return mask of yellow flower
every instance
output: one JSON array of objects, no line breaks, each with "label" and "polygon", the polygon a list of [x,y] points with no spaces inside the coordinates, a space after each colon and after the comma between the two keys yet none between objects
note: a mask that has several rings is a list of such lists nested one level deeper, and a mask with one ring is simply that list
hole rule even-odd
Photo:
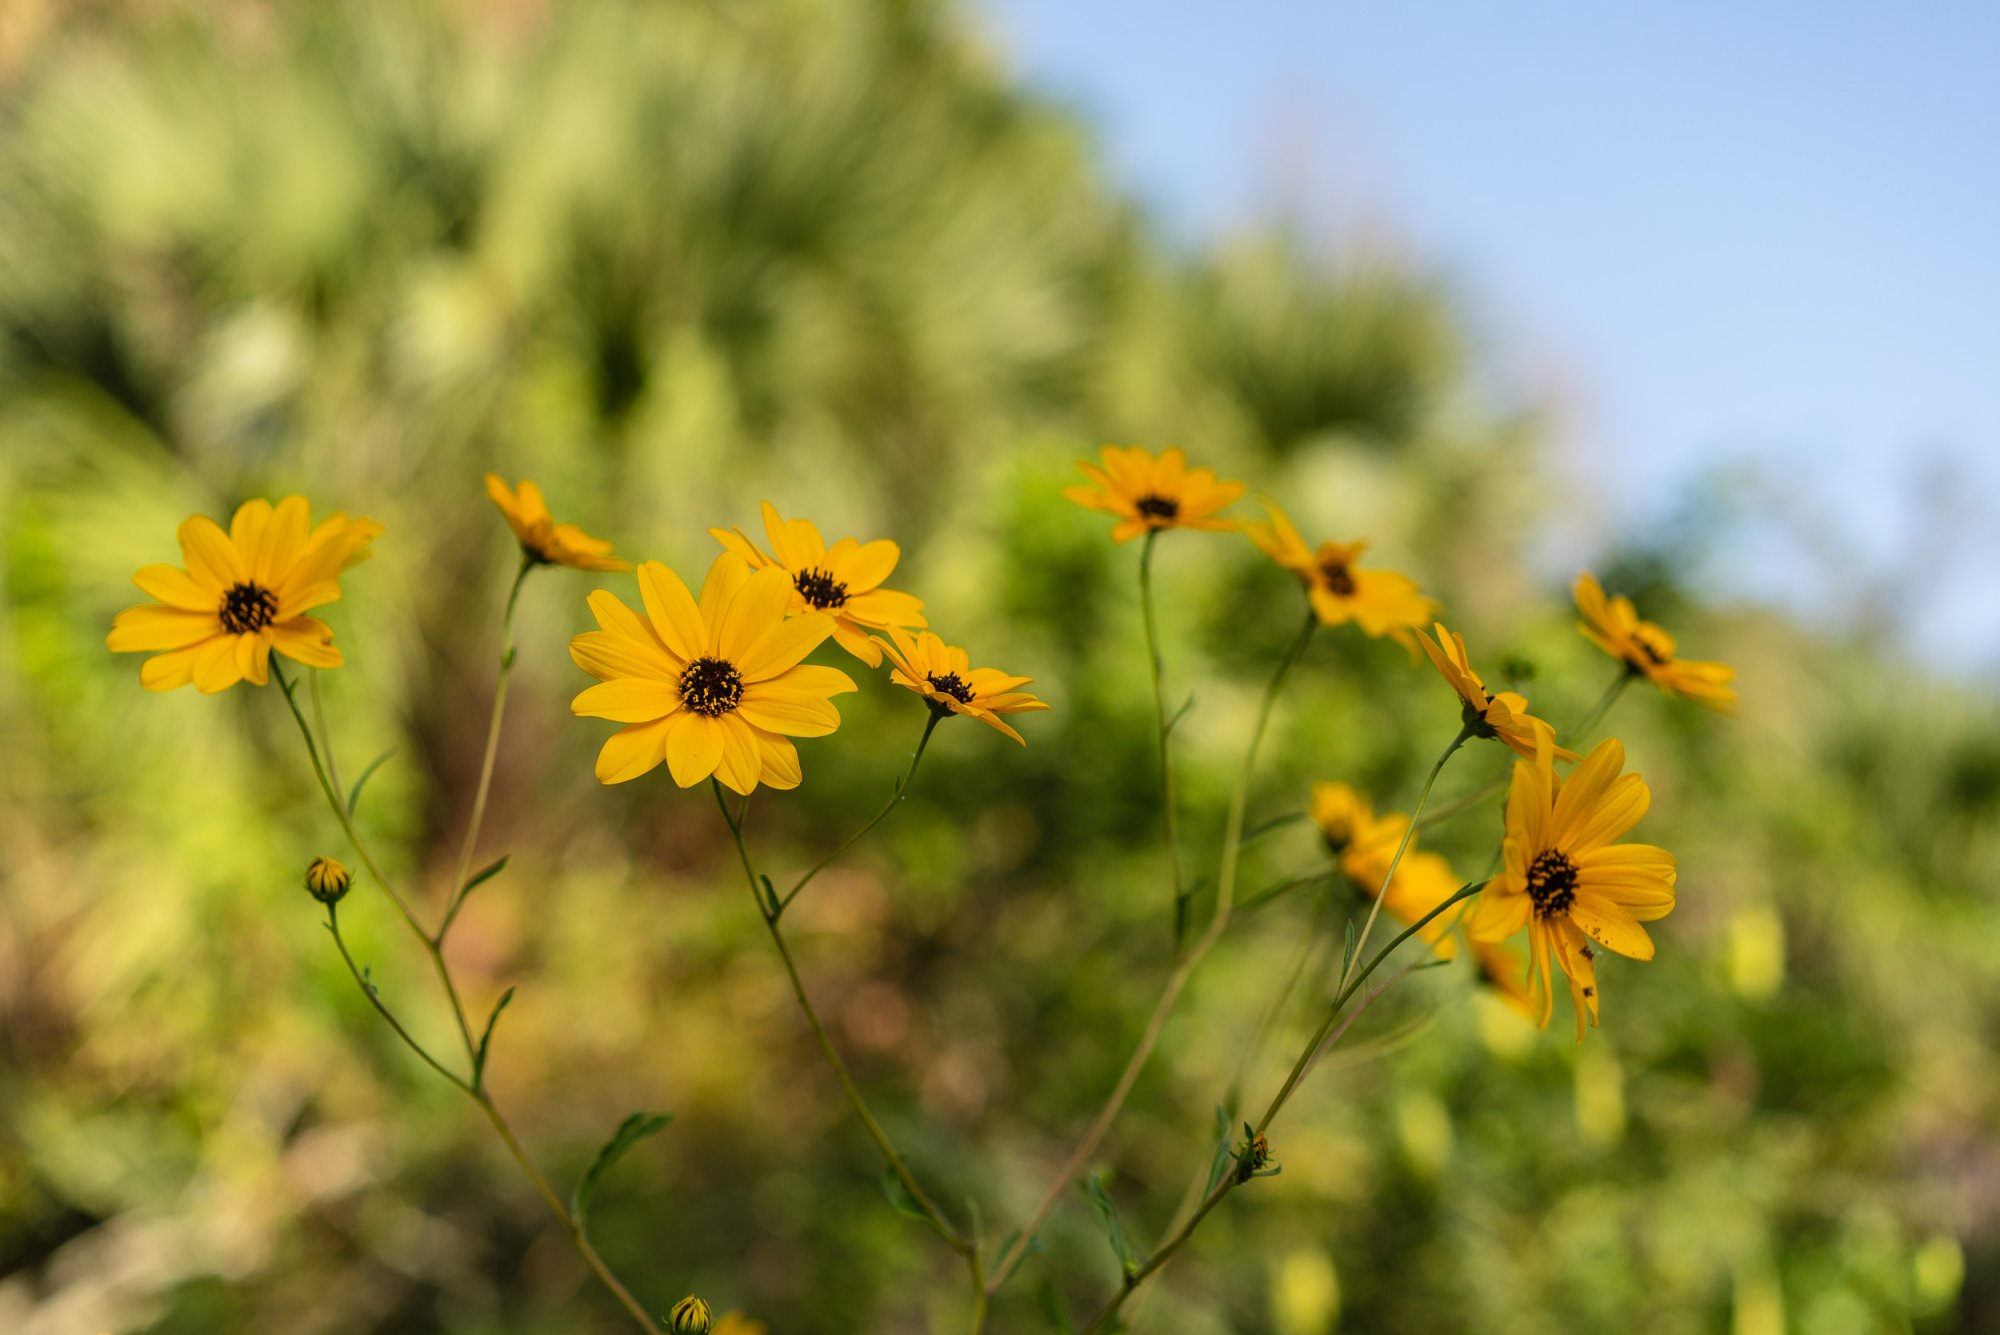
[{"label": "yellow flower", "polygon": [[1431,618],[1438,606],[1436,601],[1423,595],[1414,580],[1391,571],[1358,569],[1353,563],[1366,546],[1361,540],[1350,543],[1324,542],[1315,550],[1307,545],[1282,510],[1274,503],[1266,501],[1270,521],[1246,521],[1242,526],[1247,537],[1278,565],[1298,576],[1305,583],[1308,601],[1321,624],[1332,626],[1354,621],[1371,637],[1391,636],[1414,652],[1412,630]]},{"label": "yellow flower", "polygon": [[1048,704],[1017,688],[1030,683],[1033,678],[1010,676],[990,668],[970,669],[967,651],[947,645],[931,631],[921,631],[914,640],[900,628],[890,627],[890,640],[878,642],[886,649],[892,666],[892,681],[923,696],[935,715],[960,714],[973,717],[1024,745],[1022,736],[998,716],[1051,709]]},{"label": "yellow flower", "polygon": [[[1434,623],[1436,641],[1420,630],[1414,632],[1425,653],[1462,700],[1464,720],[1476,736],[1498,739],[1523,756],[1534,756],[1539,738],[1546,736],[1553,747],[1553,726],[1527,712],[1527,701],[1520,693],[1505,691],[1495,694],[1488,692],[1481,677],[1471,667],[1462,636],[1448,630],[1442,623]],[[1552,753],[1560,759],[1575,760],[1576,753],[1556,746]]]},{"label": "yellow flower", "polygon": [[529,561],[595,571],[623,571],[631,569],[630,563],[611,555],[612,543],[594,537],[572,524],[556,524],[539,488],[532,481],[522,480],[517,495],[498,474],[486,473],[484,482],[490,499],[500,509]]},{"label": "yellow flower", "polygon": [[832,632],[831,619],[817,612],[787,619],[793,588],[781,569],[752,570],[737,556],[725,552],[711,565],[698,604],[679,576],[657,561],[643,562],[636,572],[646,614],[641,616],[608,591],[596,590],[587,599],[601,629],[571,639],[572,660],[603,683],[581,692],[572,702],[573,713],[628,724],[603,745],[595,775],[606,784],[629,781],[665,762],[676,784],[688,788],[713,775],[736,792],[747,795],[759,784],[789,790],[801,781],[798,757],[790,738],[831,734],[841,721],[829,697],[858,689],[846,673],[801,661]]},{"label": "yellow flower", "polygon": [[334,904],[344,897],[351,884],[351,874],[345,866],[336,860],[322,856],[312,859],[305,876],[305,884],[311,896],[322,903]]},{"label": "yellow flower", "polygon": [[1080,461],[1078,467],[1095,486],[1074,485],[1064,489],[1065,497],[1077,504],[1120,517],[1111,534],[1120,544],[1144,533],[1175,527],[1226,530],[1236,526],[1232,521],[1214,518],[1215,513],[1236,501],[1246,489],[1241,482],[1220,481],[1209,468],[1187,469],[1184,452],[1174,447],[1155,457],[1143,448],[1106,446],[1100,452],[1102,467]]},{"label": "yellow flower", "polygon": [[810,611],[823,612],[833,619],[833,637],[842,648],[871,667],[880,666],[881,653],[868,632],[896,626],[920,628],[926,625],[921,602],[912,595],[880,587],[901,559],[899,545],[886,539],[864,543],[845,537],[828,548],[815,524],[803,519],[784,520],[768,501],[761,508],[772,557],[759,550],[740,530],[712,528],[710,534],[754,569],[776,566],[790,576],[795,592],[790,609],[794,615]]},{"label": "yellow flower", "polygon": [[382,528],[372,520],[335,515],[312,527],[306,499],[293,495],[273,507],[267,500],[251,500],[237,508],[228,531],[206,516],[192,516],[180,526],[178,537],[186,566],[150,565],[135,573],[134,584],[159,601],[120,612],[105,642],[113,652],[154,652],[141,668],[141,684],[151,691],[168,691],[192,682],[203,693],[216,693],[243,680],[265,685],[272,649],[312,667],[338,667],[344,662],[327,625],[305,612],[341,598],[337,575],[370,555],[369,544]]},{"label": "yellow flower", "polygon": [[1622,774],[1625,750],[1617,739],[1608,739],[1595,748],[1565,781],[1554,776],[1552,749],[1544,742],[1532,759],[1516,761],[1506,812],[1502,873],[1484,886],[1469,929],[1474,940],[1501,941],[1528,926],[1532,977],[1542,1000],[1540,1024],[1547,1025],[1553,1006],[1550,953],[1568,977],[1581,1041],[1586,1018],[1597,1023],[1598,999],[1591,942],[1634,959],[1652,959],[1655,945],[1641,923],[1665,917],[1674,907],[1676,866],[1673,855],[1655,846],[1614,842],[1636,824],[1650,805],[1650,789],[1636,774]]},{"label": "yellow flower", "polygon": [[1733,712],[1738,694],[1727,684],[1734,678],[1734,668],[1719,662],[1678,659],[1674,637],[1656,624],[1639,618],[1632,600],[1622,595],[1608,599],[1596,578],[1588,572],[1579,573],[1573,588],[1576,605],[1584,620],[1578,626],[1582,634],[1607,653],[1624,662],[1631,673],[1645,676],[1662,690],[1722,712]]},{"label": "yellow flower", "polygon": [[697,1296],[689,1295],[675,1304],[669,1315],[669,1329],[676,1335],[711,1335],[711,1310],[708,1304]]},{"label": "yellow flower", "polygon": [[[1378,892],[1410,821],[1404,813],[1387,813],[1377,818],[1369,801],[1344,783],[1315,784],[1311,815],[1346,879],[1372,899]],[[1457,892],[1461,885],[1442,856],[1419,851],[1413,835],[1382,901],[1382,910],[1407,926],[1415,924]],[[1418,937],[1433,946],[1440,958],[1452,958],[1456,942],[1448,935],[1465,908],[1461,903],[1434,917],[1419,930]]]}]

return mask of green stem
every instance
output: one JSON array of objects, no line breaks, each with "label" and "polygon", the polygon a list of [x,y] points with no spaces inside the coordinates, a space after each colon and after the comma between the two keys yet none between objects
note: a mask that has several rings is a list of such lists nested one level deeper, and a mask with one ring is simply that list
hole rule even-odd
[{"label": "green stem", "polygon": [[364,973],[353,957],[338,927],[336,904],[328,903],[327,907],[327,926],[342,957],[359,987],[378,1013],[405,1045],[441,1076],[468,1095],[475,1094],[473,1086],[446,1067],[413,1037],[382,1001],[375,986]]},{"label": "green stem", "polygon": [[1261,701],[1230,810],[1218,873],[1216,906],[1204,933],[1176,964],[1138,1042],[1107,1099],[1013,1241],[995,1260],[987,1288],[996,1293],[1023,1261],[1036,1234],[1101,1143],[1132,1090],[1194,970],[1229,925],[1248,788],[1275,703],[1291,671],[1303,653],[1317,627],[1317,619],[1310,615],[1276,668]]},{"label": "green stem", "polygon": [[865,824],[835,849],[801,876],[778,901],[777,912],[781,914],[811,880],[845,853],[891,814],[905,798],[933,731],[945,715],[933,709],[923,732],[908,769],[883,807]]},{"label": "green stem", "polygon": [[503,616],[503,645],[483,756],[470,817],[453,879],[446,911],[434,936],[440,945],[457,915],[486,811],[505,711],[511,673],[516,657],[512,626],[515,609],[525,579],[537,563],[525,553],[509,592]]},{"label": "green stem", "polygon": [[1344,963],[1340,981],[1343,987],[1347,982],[1348,976],[1364,949],[1396,871],[1413,838],[1431,791],[1440,773],[1453,754],[1474,734],[1470,722],[1463,726],[1434,763],[1423,785],[1415,808],[1374,898],[1353,952]]},{"label": "green stem", "polygon": [[846,1097],[887,1164],[921,1212],[955,1252],[964,1257],[976,1250],[930,1199],[868,1105],[812,1003],[779,924],[779,915],[766,905],[739,821],[729,808],[719,781],[710,781],[719,808],[733,836],[751,893],[785,968],[799,1006]]},{"label": "green stem", "polygon": [[1636,673],[1629,668],[1623,668],[1573,730],[1573,734],[1580,739],[1587,738],[1603,719]]},{"label": "green stem", "polygon": [[1157,742],[1162,788],[1165,840],[1173,899],[1174,949],[1178,952],[1185,937],[1191,891],[1184,886],[1179,844],[1177,804],[1170,735],[1174,724],[1167,711],[1164,689],[1164,663],[1157,627],[1152,588],[1152,563],[1158,530],[1149,530],[1143,544],[1139,570],[1142,616],[1147,645],[1149,670],[1156,708]]},{"label": "green stem", "polygon": [[336,761],[330,733],[327,727],[321,698],[320,671],[314,668],[309,675],[309,687],[315,726],[322,745],[331,785],[336,792],[346,791],[341,779]]}]

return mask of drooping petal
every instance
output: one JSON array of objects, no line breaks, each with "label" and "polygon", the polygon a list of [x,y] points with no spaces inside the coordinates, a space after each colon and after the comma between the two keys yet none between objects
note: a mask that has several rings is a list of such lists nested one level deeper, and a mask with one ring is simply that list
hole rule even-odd
[{"label": "drooping petal", "polygon": [[692,787],[713,775],[721,761],[725,743],[725,731],[716,719],[684,711],[669,720],[665,746],[666,761],[675,783],[682,788]]},{"label": "drooping petal", "polygon": [[297,662],[313,667],[330,668],[342,666],[345,660],[339,649],[332,644],[332,631],[322,621],[310,616],[303,616],[268,627],[274,649]]},{"label": "drooping petal", "polygon": [[832,637],[840,647],[870,667],[878,667],[882,660],[882,652],[876,639],[844,617],[834,618],[832,630]]},{"label": "drooping petal", "polygon": [[785,790],[796,788],[803,778],[796,748],[787,738],[760,732],[758,739],[761,765],[758,778],[760,783],[771,788]]},{"label": "drooping petal", "polygon": [[1519,931],[1528,921],[1532,903],[1525,893],[1509,889],[1499,877],[1487,883],[1480,894],[1470,922],[1469,931],[1473,939],[1483,941],[1502,941]]},{"label": "drooping petal", "polygon": [[1649,960],[1654,957],[1655,947],[1648,933],[1631,915],[1608,899],[1590,894],[1580,888],[1576,899],[1569,908],[1569,917],[1583,932],[1608,949],[1635,959]]},{"label": "drooping petal", "polygon": [[606,740],[601,749],[595,765],[595,776],[604,784],[622,783],[641,776],[659,765],[665,756],[666,741],[670,731],[679,720],[675,718],[635,724],[622,729]]}]

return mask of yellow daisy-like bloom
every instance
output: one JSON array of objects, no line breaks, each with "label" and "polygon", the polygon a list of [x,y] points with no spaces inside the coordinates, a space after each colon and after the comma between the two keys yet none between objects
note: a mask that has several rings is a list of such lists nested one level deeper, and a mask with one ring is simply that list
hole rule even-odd
[{"label": "yellow daisy-like bloom", "polygon": [[1722,712],[1733,712],[1738,693],[1727,684],[1734,679],[1734,669],[1724,663],[1679,659],[1675,638],[1656,624],[1639,618],[1632,600],[1622,595],[1608,599],[1597,579],[1588,572],[1579,573],[1573,588],[1576,605],[1583,619],[1578,628],[1583,635],[1607,653],[1621,660],[1634,675],[1643,675],[1662,690]]},{"label": "yellow daisy-like bloom", "polygon": [[1172,447],[1156,457],[1141,447],[1104,446],[1100,453],[1102,467],[1081,461],[1077,466],[1095,485],[1066,487],[1063,495],[1074,503],[1119,517],[1111,536],[1120,543],[1149,532],[1179,527],[1222,531],[1235,527],[1235,522],[1214,517],[1217,512],[1239,499],[1245,491],[1244,483],[1221,480],[1208,468],[1187,469],[1184,451]]},{"label": "yellow daisy-like bloom", "polygon": [[999,715],[1048,710],[1052,706],[1017,688],[1030,683],[1033,678],[1007,675],[991,668],[970,669],[967,651],[946,644],[937,634],[923,630],[913,639],[900,628],[890,627],[890,640],[878,641],[892,662],[891,681],[923,696],[935,715],[959,714],[975,718],[1023,745],[1026,740]]},{"label": "yellow daisy-like bloom", "polygon": [[180,526],[178,537],[186,566],[150,565],[135,573],[134,584],[159,601],[120,612],[105,642],[112,651],[155,653],[140,668],[144,688],[164,692],[192,683],[203,693],[216,693],[244,680],[265,685],[272,649],[312,667],[338,667],[344,662],[327,625],[305,612],[340,598],[339,573],[368,557],[381,524],[337,513],[313,527],[307,500],[293,495],[275,506],[259,498],[239,506],[227,531],[205,515],[192,516]]},{"label": "yellow daisy-like bloom", "polygon": [[[1314,786],[1311,817],[1347,879],[1371,899],[1380,889],[1410,820],[1403,813],[1387,813],[1377,818],[1369,801],[1345,783],[1321,783]],[[1455,894],[1461,885],[1443,856],[1418,851],[1414,835],[1382,900],[1382,910],[1405,925],[1414,925]],[[1457,945],[1449,933],[1465,909],[1460,903],[1433,918],[1416,933],[1443,958],[1452,958]]]},{"label": "yellow daisy-like bloom", "polygon": [[803,519],[783,520],[773,505],[765,501],[761,512],[773,556],[760,551],[740,530],[713,528],[709,533],[754,569],[775,566],[784,570],[794,585],[791,613],[822,612],[833,618],[833,637],[842,648],[872,668],[881,665],[881,653],[869,632],[894,627],[924,628],[923,603],[912,595],[880,587],[900,560],[900,546],[886,539],[862,543],[846,537],[828,547],[814,523]]},{"label": "yellow daisy-like bloom", "polygon": [[1528,701],[1518,692],[1505,691],[1495,694],[1487,690],[1480,675],[1472,669],[1462,636],[1448,630],[1442,623],[1434,623],[1436,641],[1419,629],[1415,636],[1435,667],[1461,698],[1465,723],[1472,728],[1475,736],[1499,739],[1522,756],[1534,757],[1539,739],[1547,736],[1556,757],[1574,761],[1576,753],[1553,745],[1553,726],[1527,712]]},{"label": "yellow daisy-like bloom", "polygon": [[1308,601],[1321,624],[1332,626],[1354,621],[1371,637],[1391,636],[1414,652],[1412,630],[1430,620],[1439,604],[1421,593],[1415,581],[1393,571],[1357,569],[1354,562],[1367,545],[1362,540],[1349,543],[1323,542],[1316,550],[1308,546],[1280,507],[1267,500],[1270,521],[1246,521],[1242,526],[1247,537],[1278,565],[1298,576],[1305,584]]},{"label": "yellow daisy-like bloom", "polygon": [[678,575],[656,560],[640,564],[637,575],[646,615],[641,616],[608,591],[596,590],[587,599],[601,629],[571,639],[572,660],[603,683],[581,692],[571,703],[574,714],[629,724],[605,742],[596,764],[596,776],[606,784],[629,782],[665,762],[676,784],[688,788],[712,776],[745,796],[759,785],[791,789],[802,779],[796,750],[789,738],[829,735],[841,720],[829,697],[858,689],[846,673],[801,661],[832,632],[832,620],[819,612],[787,618],[792,588],[782,569],[751,570],[739,557],[725,552],[711,566],[698,603]]},{"label": "yellow daisy-like bloom", "polygon": [[1554,774],[1552,749],[1544,743],[1532,759],[1516,761],[1507,807],[1502,872],[1484,886],[1469,929],[1474,940],[1501,941],[1528,926],[1532,983],[1542,999],[1540,1023],[1546,1027],[1553,1009],[1551,952],[1568,979],[1581,1042],[1586,1021],[1597,1024],[1598,998],[1591,943],[1638,960],[1652,959],[1655,945],[1641,923],[1665,917],[1674,907],[1677,869],[1671,853],[1650,845],[1615,842],[1642,818],[1650,803],[1650,789],[1637,774],[1623,774],[1624,748],[1617,739],[1606,739],[1564,781]]},{"label": "yellow daisy-like bloom", "polygon": [[502,513],[528,559],[538,564],[552,564],[593,571],[623,571],[631,569],[631,564],[612,555],[612,543],[592,536],[573,524],[556,524],[539,488],[532,481],[522,480],[516,494],[498,474],[487,473],[484,480],[488,496]]}]

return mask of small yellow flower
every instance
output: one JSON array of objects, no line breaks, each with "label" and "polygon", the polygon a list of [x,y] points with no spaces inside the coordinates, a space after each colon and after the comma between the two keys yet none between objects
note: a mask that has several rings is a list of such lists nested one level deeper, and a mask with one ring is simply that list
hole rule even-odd
[{"label": "small yellow flower", "polygon": [[[1420,630],[1415,633],[1425,653],[1462,700],[1464,720],[1476,736],[1499,739],[1522,756],[1534,756],[1539,738],[1546,735],[1553,747],[1553,726],[1527,712],[1528,702],[1520,693],[1505,691],[1495,694],[1488,692],[1481,677],[1471,668],[1463,637],[1449,630],[1441,623],[1434,623],[1436,641]],[[1556,746],[1552,754],[1561,759],[1575,760],[1576,753]]]},{"label": "small yellow flower", "polygon": [[1081,461],[1078,466],[1094,486],[1073,485],[1064,489],[1065,498],[1085,507],[1120,517],[1111,534],[1120,544],[1145,533],[1176,527],[1222,531],[1236,526],[1232,521],[1215,518],[1215,513],[1236,501],[1245,491],[1244,483],[1218,480],[1214,472],[1206,468],[1187,469],[1184,452],[1174,447],[1155,457],[1143,448],[1106,446],[1100,452],[1102,467]]},{"label": "small yellow flower", "polygon": [[631,781],[665,762],[677,786],[690,787],[713,775],[736,792],[747,795],[760,784],[784,790],[798,786],[802,774],[791,737],[824,737],[841,723],[830,696],[858,689],[846,673],[801,661],[832,633],[832,619],[818,612],[787,618],[793,592],[790,580],[775,566],[752,572],[742,559],[725,551],[712,563],[698,604],[678,575],[656,560],[640,564],[637,574],[646,615],[641,616],[608,591],[596,590],[587,599],[601,629],[571,639],[572,660],[603,683],[583,691],[572,702],[573,713],[628,724],[604,744],[595,771],[605,784]]},{"label": "small yellow flower", "polygon": [[314,899],[326,904],[336,903],[345,896],[351,884],[351,875],[346,867],[335,859],[317,856],[309,865],[305,877],[305,886]]},{"label": "small yellow flower", "polygon": [[754,569],[775,566],[785,570],[796,589],[790,612],[822,611],[833,619],[833,637],[842,648],[872,668],[880,665],[881,653],[868,632],[893,627],[924,628],[923,603],[912,595],[880,587],[900,560],[900,547],[889,539],[864,543],[845,537],[828,548],[815,524],[803,519],[783,520],[774,506],[765,501],[761,510],[772,556],[758,549],[740,530],[713,528],[709,533]]},{"label": "small yellow flower", "polygon": [[1678,659],[1675,638],[1656,624],[1639,618],[1632,600],[1622,595],[1607,599],[1601,585],[1591,573],[1579,573],[1572,592],[1583,620],[1578,626],[1582,634],[1607,653],[1621,660],[1634,675],[1643,675],[1662,690],[1722,712],[1734,712],[1737,692],[1728,685],[1735,675],[1732,667],[1719,662]]},{"label": "small yellow flower", "polygon": [[708,1335],[712,1327],[711,1309],[706,1302],[690,1294],[674,1305],[669,1316],[669,1328],[676,1335]]},{"label": "small yellow flower", "polygon": [[623,571],[631,569],[631,564],[612,555],[612,543],[592,536],[573,524],[556,524],[539,488],[532,481],[522,480],[516,494],[498,474],[485,474],[486,493],[502,513],[528,559],[539,564],[553,564],[594,571]]},{"label": "small yellow flower", "polygon": [[[1377,818],[1369,801],[1345,783],[1319,783],[1314,788],[1311,816],[1347,880],[1372,899],[1381,889],[1410,820],[1402,813],[1387,813]],[[1382,900],[1382,910],[1407,926],[1415,924],[1455,894],[1461,885],[1444,857],[1419,850],[1414,835]],[[1465,909],[1462,903],[1436,915],[1418,931],[1419,938],[1432,945],[1440,958],[1452,958],[1457,945],[1449,934]]]},{"label": "small yellow flower", "polygon": [[306,499],[293,495],[273,507],[267,500],[251,500],[237,508],[228,531],[207,516],[193,515],[179,527],[179,540],[186,566],[150,565],[135,573],[134,584],[159,601],[120,612],[105,642],[113,652],[154,652],[141,668],[142,686],[164,692],[192,683],[203,693],[216,693],[244,680],[260,686],[268,681],[269,654],[274,650],[311,667],[338,667],[344,662],[327,625],[305,612],[340,598],[339,573],[370,556],[370,543],[382,530],[375,521],[335,514],[313,527]]},{"label": "small yellow flower", "polygon": [[1568,978],[1581,1041],[1586,1021],[1597,1023],[1598,998],[1591,942],[1631,958],[1649,960],[1655,945],[1641,923],[1665,917],[1674,907],[1677,870],[1673,854],[1651,845],[1615,843],[1641,819],[1650,804],[1650,790],[1637,774],[1623,774],[1624,750],[1618,739],[1606,739],[1563,781],[1554,774],[1552,748],[1544,741],[1532,758],[1516,761],[1507,805],[1502,872],[1484,886],[1469,928],[1473,939],[1497,943],[1528,927],[1532,980],[1541,999],[1540,1024],[1547,1025],[1553,1008],[1551,952]]},{"label": "small yellow flower", "polygon": [[1247,537],[1278,565],[1298,576],[1304,583],[1310,605],[1321,624],[1332,626],[1354,621],[1371,637],[1391,636],[1414,652],[1413,630],[1431,619],[1439,604],[1421,593],[1413,579],[1391,571],[1358,569],[1354,563],[1367,544],[1324,542],[1316,550],[1308,546],[1280,507],[1267,500],[1270,521],[1246,521],[1242,526]]},{"label": "small yellow flower", "polygon": [[1000,719],[999,715],[1047,710],[1052,706],[1018,689],[1034,679],[1007,675],[991,668],[970,669],[967,651],[946,644],[929,630],[920,632],[914,640],[900,628],[890,627],[891,640],[879,641],[892,663],[892,681],[923,696],[935,715],[960,714],[973,717],[1020,743],[1026,744],[1018,732]]}]

